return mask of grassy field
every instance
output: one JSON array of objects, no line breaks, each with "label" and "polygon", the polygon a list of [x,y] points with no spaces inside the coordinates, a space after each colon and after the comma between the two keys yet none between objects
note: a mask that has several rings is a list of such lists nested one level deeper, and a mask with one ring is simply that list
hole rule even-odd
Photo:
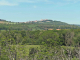
[{"label": "grassy field", "polygon": [[40,45],[27,45],[25,46],[27,55],[29,54],[29,49],[32,48],[37,48],[38,47],[39,49]]},{"label": "grassy field", "polygon": [[20,55],[21,54],[23,56],[28,56],[29,54],[29,49],[32,48],[40,48],[40,45],[13,45],[11,46],[13,50],[15,48],[17,50],[17,54]]}]

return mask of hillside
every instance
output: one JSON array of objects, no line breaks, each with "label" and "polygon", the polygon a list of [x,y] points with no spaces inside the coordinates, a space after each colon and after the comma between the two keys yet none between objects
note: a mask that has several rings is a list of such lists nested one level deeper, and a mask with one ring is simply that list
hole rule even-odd
[{"label": "hillside", "polygon": [[75,24],[75,25],[80,27],[80,25],[79,24]]},{"label": "hillside", "polygon": [[7,20],[0,19],[0,23],[5,23],[6,21]]},{"label": "hillside", "polygon": [[6,24],[7,23],[3,24],[0,24],[0,30],[10,30],[8,29],[15,30],[28,30],[32,31],[37,30],[47,30],[60,29],[79,29],[80,27],[75,25],[71,25],[60,21],[57,21],[53,20],[55,21],[51,20],[44,20],[36,21],[22,22],[13,22],[5,21],[1,20],[0,22],[3,22],[1,23],[6,22],[8,23]]},{"label": "hillside", "polygon": [[0,23],[3,24],[9,24],[10,22],[11,21],[7,21],[3,19],[0,19]]},{"label": "hillside", "polygon": [[[43,20],[37,21],[38,20],[34,21],[30,21],[25,23],[33,23],[38,24],[36,23],[41,24],[47,24],[58,25],[68,25],[68,24],[63,22],[54,20],[55,21],[51,20],[45,19],[47,20]],[[23,21],[23,23],[24,23],[24,22]]]}]

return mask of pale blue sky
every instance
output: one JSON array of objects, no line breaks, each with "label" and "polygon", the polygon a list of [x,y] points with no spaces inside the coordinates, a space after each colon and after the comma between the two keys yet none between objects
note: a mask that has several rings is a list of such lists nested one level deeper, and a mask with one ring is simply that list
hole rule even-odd
[{"label": "pale blue sky", "polygon": [[80,0],[0,0],[0,19],[4,19],[8,21],[17,22],[23,22],[37,20],[45,19],[49,19],[56,20],[64,22],[71,24],[80,24]]}]

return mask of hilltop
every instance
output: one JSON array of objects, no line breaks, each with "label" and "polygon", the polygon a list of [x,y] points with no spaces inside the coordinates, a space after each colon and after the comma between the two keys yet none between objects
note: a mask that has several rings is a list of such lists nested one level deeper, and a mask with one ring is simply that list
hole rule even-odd
[{"label": "hilltop", "polygon": [[5,23],[6,21],[7,20],[0,19],[0,23]]},{"label": "hilltop", "polygon": [[55,21],[48,19],[42,19],[40,20],[31,21],[25,22],[17,22],[20,23],[27,23],[40,24],[48,24],[61,25],[68,25],[68,24],[63,22],[54,20]]},{"label": "hilltop", "polygon": [[0,19],[0,23],[5,24],[9,24],[10,22],[11,21],[7,21],[3,19]]},{"label": "hilltop", "polygon": [[14,24],[19,22],[14,22],[3,20],[5,19],[0,19],[0,24]]},{"label": "hilltop", "polygon": [[[43,19],[43,20],[38,20],[38,21],[36,20],[35,21],[28,21],[28,22],[10,22],[5,20],[1,20],[0,22],[5,23],[5,24],[0,24],[0,30],[8,30],[8,29],[11,29],[11,30],[29,30],[29,31],[34,31],[34,30],[53,30],[53,29],[58,29],[59,30],[59,29],[80,29],[80,27],[75,25],[72,25],[64,22],[61,22],[61,21],[56,21],[56,20],[53,21],[53,20],[50,20],[50,19]],[[5,23],[5,22],[7,22]],[[6,23],[7,23],[7,24]]]}]

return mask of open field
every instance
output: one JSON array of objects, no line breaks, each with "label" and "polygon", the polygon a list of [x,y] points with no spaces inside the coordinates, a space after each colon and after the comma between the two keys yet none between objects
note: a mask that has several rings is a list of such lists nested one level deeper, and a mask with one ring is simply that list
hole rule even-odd
[{"label": "open field", "polygon": [[11,46],[13,49],[16,48],[18,55],[21,54],[27,56],[29,55],[29,49],[32,48],[40,48],[40,45],[13,45]]}]

